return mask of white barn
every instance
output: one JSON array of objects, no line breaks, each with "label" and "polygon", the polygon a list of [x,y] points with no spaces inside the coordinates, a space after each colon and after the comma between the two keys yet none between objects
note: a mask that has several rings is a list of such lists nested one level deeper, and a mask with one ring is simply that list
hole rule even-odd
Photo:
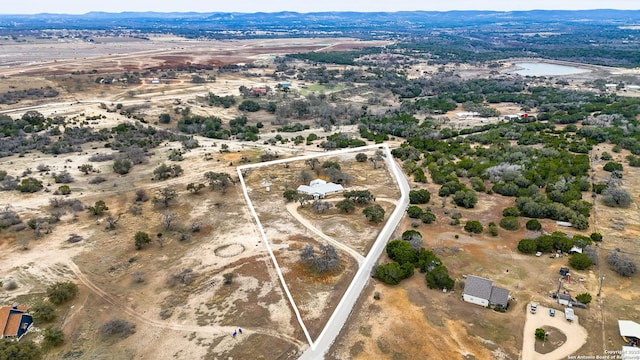
[{"label": "white barn", "polygon": [[467,275],[465,286],[463,293],[463,300],[475,304],[480,305],[485,307],[491,305],[497,306],[505,308],[508,306],[509,294],[509,290],[494,286],[492,280],[471,275]]},{"label": "white barn", "polygon": [[316,199],[325,198],[327,195],[336,194],[341,192],[345,190],[342,185],[330,182],[328,183],[321,179],[313,179],[309,185],[300,185],[297,189],[297,191],[311,195]]}]

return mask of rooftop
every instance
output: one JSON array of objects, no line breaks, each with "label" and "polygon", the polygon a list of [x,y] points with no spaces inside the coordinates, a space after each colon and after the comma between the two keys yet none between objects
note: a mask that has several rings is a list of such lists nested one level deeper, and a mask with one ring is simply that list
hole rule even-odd
[{"label": "rooftop", "polygon": [[620,335],[624,337],[631,337],[640,338],[640,324],[630,320],[618,320]]}]

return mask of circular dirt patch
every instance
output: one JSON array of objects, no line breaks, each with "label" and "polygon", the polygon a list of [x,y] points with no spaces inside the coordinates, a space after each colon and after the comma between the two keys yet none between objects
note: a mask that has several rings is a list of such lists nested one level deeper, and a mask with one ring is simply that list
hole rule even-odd
[{"label": "circular dirt patch", "polygon": [[544,326],[542,327],[548,334],[547,338],[544,342],[536,339],[535,346],[535,351],[541,354],[546,354],[551,352],[563,345],[566,342],[567,338],[565,334],[557,328],[549,326]]},{"label": "circular dirt patch", "polygon": [[245,249],[243,245],[235,243],[231,243],[233,244],[226,244],[218,247],[214,250],[214,254],[221,257],[231,257],[236,256],[240,254],[245,251]]}]

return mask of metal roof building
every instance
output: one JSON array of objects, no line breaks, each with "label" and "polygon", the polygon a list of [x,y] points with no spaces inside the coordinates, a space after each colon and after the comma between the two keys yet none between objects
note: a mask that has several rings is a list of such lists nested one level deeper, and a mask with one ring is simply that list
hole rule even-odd
[{"label": "metal roof building", "polygon": [[323,198],[327,195],[339,193],[343,191],[344,189],[342,185],[330,182],[328,183],[321,179],[315,179],[310,182],[310,185],[300,185],[297,189],[297,191],[311,195],[315,198]]}]

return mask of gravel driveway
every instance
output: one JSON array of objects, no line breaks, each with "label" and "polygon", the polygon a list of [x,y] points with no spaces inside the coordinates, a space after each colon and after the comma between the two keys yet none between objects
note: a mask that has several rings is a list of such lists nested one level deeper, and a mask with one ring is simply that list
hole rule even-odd
[{"label": "gravel driveway", "polygon": [[[556,360],[565,359],[570,355],[575,354],[587,341],[587,333],[586,329],[579,325],[579,320],[578,315],[574,316],[574,321],[570,322],[565,319],[564,308],[560,307],[556,308],[555,318],[549,315],[549,308],[538,304],[537,313],[532,315],[529,310],[530,306],[526,307],[527,314],[524,328],[522,360]],[[547,354],[541,354],[535,351],[535,330],[544,326],[548,326],[555,327],[566,335],[567,341],[557,349]]]}]

